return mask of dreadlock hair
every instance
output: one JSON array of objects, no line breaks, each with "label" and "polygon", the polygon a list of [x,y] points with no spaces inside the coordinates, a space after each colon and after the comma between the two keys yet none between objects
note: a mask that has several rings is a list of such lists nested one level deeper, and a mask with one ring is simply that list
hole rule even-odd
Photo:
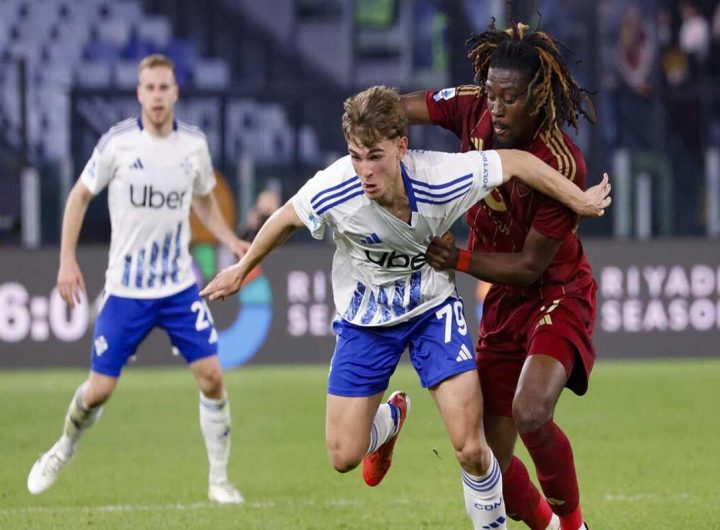
[{"label": "dreadlock hair", "polygon": [[577,129],[578,120],[582,115],[592,123],[595,123],[595,113],[593,105],[588,96],[588,91],[580,87],[573,78],[566,63],[560,53],[561,44],[542,31],[527,31],[529,27],[521,23],[504,31],[496,28],[494,18],[488,29],[483,33],[471,35],[466,44],[469,48],[468,57],[472,64],[474,79],[478,84],[482,95],[486,93],[486,84],[489,68],[505,68],[519,71],[529,82],[526,99],[533,101],[532,114],[543,116],[538,132],[547,132],[556,127],[561,127],[567,124]]}]

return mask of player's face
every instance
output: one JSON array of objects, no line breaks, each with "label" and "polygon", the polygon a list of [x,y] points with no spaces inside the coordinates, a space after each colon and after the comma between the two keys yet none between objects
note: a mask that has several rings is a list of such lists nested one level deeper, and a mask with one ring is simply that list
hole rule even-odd
[{"label": "player's face", "polygon": [[487,103],[490,113],[495,136],[494,147],[510,148],[528,145],[533,138],[537,124],[537,115],[531,115],[532,109],[531,102],[527,95],[528,81],[519,70],[490,67],[485,87],[487,92]]},{"label": "player's face", "polygon": [[137,93],[138,100],[141,104],[144,123],[150,124],[155,128],[160,130],[172,123],[173,115],[173,108],[178,98],[178,88],[172,70],[164,65],[149,68],[145,68],[140,72]]},{"label": "player's face", "polygon": [[369,148],[359,144],[352,139],[348,139],[348,148],[351,158],[353,167],[361,182],[362,188],[365,194],[369,199],[381,202],[392,202],[396,194],[401,193],[403,189],[400,165],[400,161],[407,151],[408,141],[407,136],[393,139],[386,139]]}]

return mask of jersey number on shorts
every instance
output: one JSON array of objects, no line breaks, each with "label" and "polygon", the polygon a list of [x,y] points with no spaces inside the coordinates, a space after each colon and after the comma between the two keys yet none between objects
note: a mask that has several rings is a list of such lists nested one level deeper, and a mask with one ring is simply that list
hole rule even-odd
[{"label": "jersey number on shorts", "polygon": [[197,300],[191,304],[191,311],[197,313],[195,326],[197,331],[202,331],[214,324],[214,321],[205,300]]},{"label": "jersey number on shorts", "polygon": [[444,342],[447,343],[451,342],[453,313],[457,324],[458,332],[463,336],[467,334],[467,324],[464,315],[462,301],[457,300],[444,306],[436,312],[436,317],[439,319],[445,319],[445,333]]}]

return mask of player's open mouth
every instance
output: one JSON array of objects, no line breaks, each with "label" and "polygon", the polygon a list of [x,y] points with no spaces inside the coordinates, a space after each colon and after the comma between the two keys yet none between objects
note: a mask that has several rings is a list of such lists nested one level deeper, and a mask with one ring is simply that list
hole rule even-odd
[{"label": "player's open mouth", "polygon": [[373,184],[363,184],[363,188],[364,192],[368,193],[372,193],[377,190],[377,185]]}]

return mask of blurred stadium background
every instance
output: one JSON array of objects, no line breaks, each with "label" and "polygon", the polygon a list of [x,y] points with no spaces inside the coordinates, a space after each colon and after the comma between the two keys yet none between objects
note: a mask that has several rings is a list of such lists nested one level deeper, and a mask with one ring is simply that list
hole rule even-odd
[{"label": "blurred stadium background", "polygon": [[[393,511],[425,498],[434,514],[367,518],[378,498],[328,472],[322,440],[325,371],[333,346],[329,268],[331,248],[302,234],[266,263],[253,282],[236,299],[213,306],[239,426],[235,449],[234,476],[255,510],[239,524],[225,508],[209,517],[207,505],[192,505],[204,488],[173,487],[193,473],[202,477],[202,454],[197,469],[180,472],[187,451],[201,448],[191,404],[194,388],[162,333],[150,336],[102,424],[89,435],[74,468],[47,497],[32,500],[24,491],[24,478],[34,458],[59,428],[66,401],[88,362],[95,303],[102,287],[110,229],[105,193],[91,204],[83,228],[79,256],[88,287],[88,301],[69,312],[54,289],[61,219],[66,196],[100,136],[116,121],[136,114],[137,62],[150,52],[163,52],[175,60],[181,95],[176,116],[205,130],[221,182],[216,191],[238,233],[251,234],[276,201],[288,199],[309,176],[346,151],[339,124],[343,98],[369,85],[383,83],[408,91],[472,83],[463,41],[495,18],[500,27],[509,20],[504,0],[0,0],[0,373],[3,462],[0,466],[0,528],[77,527],[77,519],[100,527],[383,528],[459,528],[466,524],[454,491],[439,495],[433,484],[456,488],[450,453],[430,404],[418,414],[418,431],[404,440],[431,472],[405,459],[411,471],[394,477],[393,487],[420,480],[397,501],[378,505]],[[605,169],[613,176],[614,204],[604,219],[583,223],[580,230],[599,284],[597,386],[585,400],[566,398],[561,412],[577,440],[585,509],[594,528],[720,528],[720,486],[708,478],[720,474],[717,445],[720,423],[706,405],[718,398],[720,325],[720,2],[716,0],[514,0],[514,18],[542,28],[565,45],[580,84],[593,91],[599,121],[593,126],[583,123],[575,138],[587,158],[589,183],[596,183]],[[109,490],[91,484],[98,472],[82,460],[102,462],[103,444],[135,439],[134,430],[159,420],[139,413],[147,381],[165,380],[169,398],[148,392],[167,409],[184,400],[186,413],[163,418],[163,431],[145,432],[118,466],[99,474]],[[194,233],[198,281],[204,282],[232,259],[199,230]],[[275,482],[259,478],[267,468],[290,473],[307,452],[318,471],[303,462],[302,472],[351,489],[339,497],[335,487],[293,480],[274,491]],[[456,138],[434,127],[413,128],[411,146],[456,151]],[[300,391],[308,423],[269,421],[263,415],[281,409]],[[461,276],[461,287],[476,322],[482,311],[483,287]],[[155,466],[165,457],[159,477],[145,484],[125,468],[148,460]],[[419,393],[413,377],[403,369],[398,375]],[[444,460],[427,460],[436,443]],[[184,440],[182,447],[166,446],[174,435]],[[639,365],[601,361],[643,359]],[[257,397],[264,392],[277,395],[269,403]],[[277,467],[268,454],[252,456],[277,449]],[[283,435],[294,439],[292,448],[282,444]],[[119,505],[151,507],[123,511]]]}]

